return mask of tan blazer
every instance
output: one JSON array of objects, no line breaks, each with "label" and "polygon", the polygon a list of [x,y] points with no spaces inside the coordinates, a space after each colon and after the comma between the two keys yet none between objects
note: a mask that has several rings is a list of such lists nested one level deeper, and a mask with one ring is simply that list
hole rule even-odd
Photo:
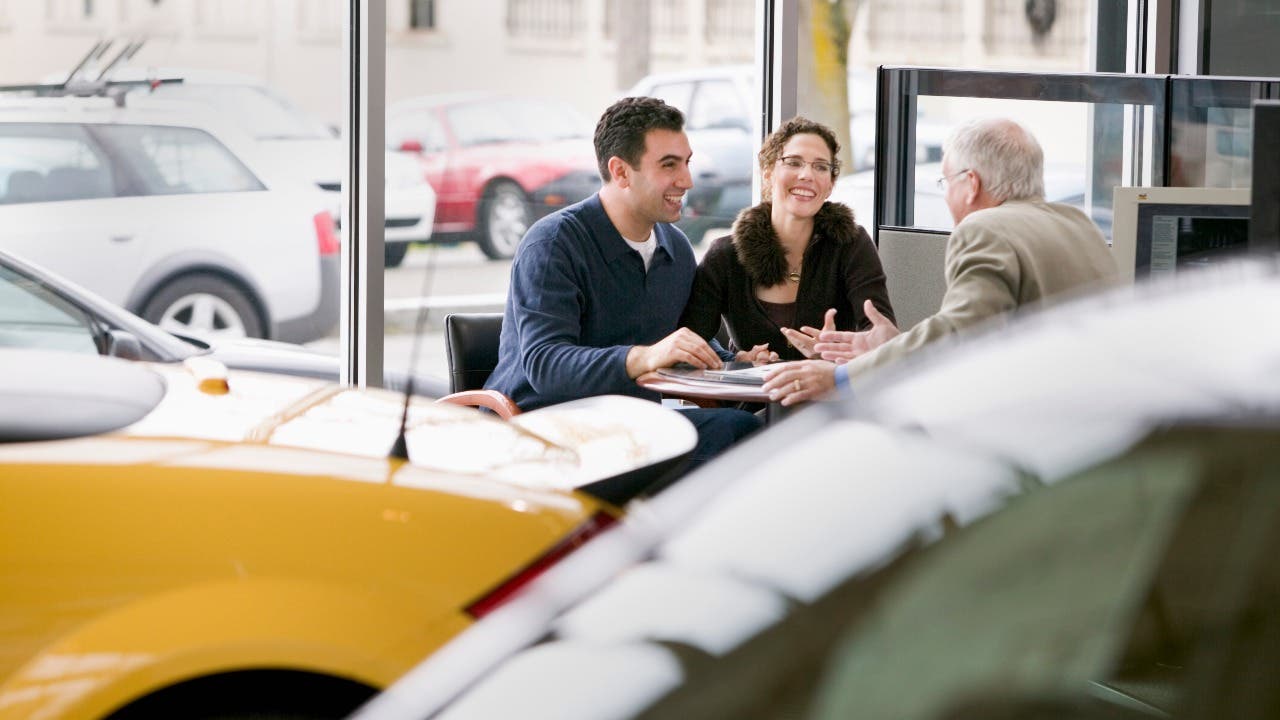
[{"label": "tan blazer", "polygon": [[945,258],[946,291],[939,311],[875,350],[848,363],[850,379],[895,360],[927,344],[1024,305],[1045,301],[1060,294],[1113,284],[1119,279],[1115,262],[1098,227],[1081,210],[1059,203],[1019,200],[971,213],[954,229],[948,241]]}]

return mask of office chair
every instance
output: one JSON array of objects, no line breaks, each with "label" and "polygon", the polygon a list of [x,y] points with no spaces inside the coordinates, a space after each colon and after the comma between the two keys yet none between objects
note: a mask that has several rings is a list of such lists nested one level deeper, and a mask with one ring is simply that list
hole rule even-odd
[{"label": "office chair", "polygon": [[445,336],[451,393],[438,401],[461,405],[489,408],[505,420],[521,412],[512,400],[500,392],[482,389],[497,364],[502,320],[502,313],[450,313],[445,320]]}]

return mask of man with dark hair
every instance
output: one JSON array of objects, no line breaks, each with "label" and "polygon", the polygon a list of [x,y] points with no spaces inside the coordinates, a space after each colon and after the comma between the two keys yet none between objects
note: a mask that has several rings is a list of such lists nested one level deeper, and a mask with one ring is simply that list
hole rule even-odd
[{"label": "man with dark hair", "polygon": [[[528,230],[515,255],[501,333],[499,362],[485,387],[503,392],[524,410],[594,395],[623,394],[657,400],[659,396],[638,386],[634,380],[643,373],[682,362],[701,368],[719,368],[722,360],[714,349],[693,331],[676,327],[690,292],[696,264],[688,239],[671,224],[679,219],[684,193],[693,186],[688,164],[692,154],[679,111],[654,98],[623,98],[605,111],[595,130],[594,145],[604,185],[597,194],[540,220]],[[761,425],[758,418],[740,409],[694,409],[683,411],[699,432],[693,462],[702,462]]]}]

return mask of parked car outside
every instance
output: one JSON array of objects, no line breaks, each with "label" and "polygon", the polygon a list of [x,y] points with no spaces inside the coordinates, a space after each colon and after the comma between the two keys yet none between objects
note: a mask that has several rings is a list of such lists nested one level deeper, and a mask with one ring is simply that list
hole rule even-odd
[{"label": "parked car outside", "polygon": [[[1260,332],[1280,310],[1280,259],[1226,266],[1064,304],[953,342],[938,344],[855,384],[850,395],[802,410],[628,511],[626,520],[532,584],[507,607],[461,634],[357,715],[360,720],[420,717],[629,718],[809,717],[936,718],[1038,717],[1036,703],[1077,711],[1052,717],[1213,717],[1224,702],[1265,717],[1275,706],[1276,573],[1280,397],[1280,334]],[[1214,327],[1211,344],[1183,328]],[[1256,680],[1251,696],[1231,692]]]},{"label": "parked car outside", "polygon": [[677,108],[685,115],[685,126],[693,153],[690,167],[694,185],[687,194],[681,220],[677,224],[694,244],[700,244],[708,233],[721,234],[729,228],[740,210],[754,204],[751,194],[752,178],[756,163],[751,135],[752,68],[746,65],[727,65],[647,75],[623,95],[656,97]]},{"label": "parked car outside", "polygon": [[[339,378],[338,358],[297,345],[267,340],[225,337],[203,338],[163,329],[54,274],[0,251],[0,346],[87,353],[175,364],[194,356],[207,356],[233,369],[278,373],[337,382]],[[434,376],[413,373],[413,393],[435,399],[449,393],[447,382]],[[402,392],[406,388],[411,374],[389,369],[385,375],[385,387]]]},{"label": "parked car outside", "polygon": [[337,323],[339,243],[328,200],[321,191],[251,164],[252,140],[201,112],[199,107],[177,103],[147,108],[120,107],[111,99],[65,97],[0,99],[0,221],[6,229],[0,239],[0,248],[44,266],[163,327],[186,328],[197,333],[255,337],[300,342],[322,337]]},{"label": "parked car outside", "polygon": [[228,371],[204,357],[171,366],[46,351],[4,349],[0,353],[0,566],[5,588],[0,603],[0,718],[341,717],[454,634],[500,607],[513,590],[615,521],[619,511],[590,493],[619,475],[665,467],[691,452],[697,433],[680,414],[640,399],[607,396],[535,411],[505,422],[469,408],[417,400],[408,411],[408,462],[389,456],[405,398],[385,391],[344,388],[297,378]]},{"label": "parked car outside", "polygon": [[[340,216],[340,194],[343,170],[343,148],[336,131],[295,107],[291,102],[253,76],[232,72],[193,68],[124,66],[111,69],[108,79],[118,81],[140,81],[171,78],[182,82],[141,84],[132,89],[129,101],[137,105],[145,98],[198,102],[227,117],[256,141],[255,161],[271,164],[280,172],[291,172],[331,194],[331,211],[335,218]],[[384,157],[385,191],[385,260],[388,268],[400,265],[411,243],[426,241],[431,237],[436,202],[435,191],[424,178],[413,158],[389,150]]]},{"label": "parked car outside", "polygon": [[511,258],[529,225],[542,216],[588,197],[599,189],[601,182],[592,144],[593,124],[565,102],[549,98],[531,98],[477,93],[461,93],[414,97],[388,105],[386,138],[389,148],[417,155],[422,172],[437,192],[434,232],[442,239],[474,239],[487,257],[494,259]]}]

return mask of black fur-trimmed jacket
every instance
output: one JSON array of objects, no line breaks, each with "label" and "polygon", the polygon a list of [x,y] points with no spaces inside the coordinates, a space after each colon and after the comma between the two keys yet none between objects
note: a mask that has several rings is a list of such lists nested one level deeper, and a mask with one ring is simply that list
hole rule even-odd
[{"label": "black fur-trimmed jacket", "polygon": [[[717,334],[722,316],[729,331],[733,349],[741,350],[765,343],[784,360],[803,360],[803,355],[788,342],[757,301],[755,287],[776,285],[784,280],[788,270],[785,255],[771,224],[771,203],[765,202],[743,210],[735,221],[732,234],[715,240],[697,269],[692,292],[680,322],[707,339]],[[871,299],[878,310],[893,319],[883,271],[878,254],[866,230],[855,222],[852,211],[843,204],[826,202],[815,217],[814,234],[805,250],[796,300],[796,329],[806,325],[821,328],[827,308],[837,308],[836,325],[841,330],[865,330],[871,326],[862,309],[864,300]]]}]

